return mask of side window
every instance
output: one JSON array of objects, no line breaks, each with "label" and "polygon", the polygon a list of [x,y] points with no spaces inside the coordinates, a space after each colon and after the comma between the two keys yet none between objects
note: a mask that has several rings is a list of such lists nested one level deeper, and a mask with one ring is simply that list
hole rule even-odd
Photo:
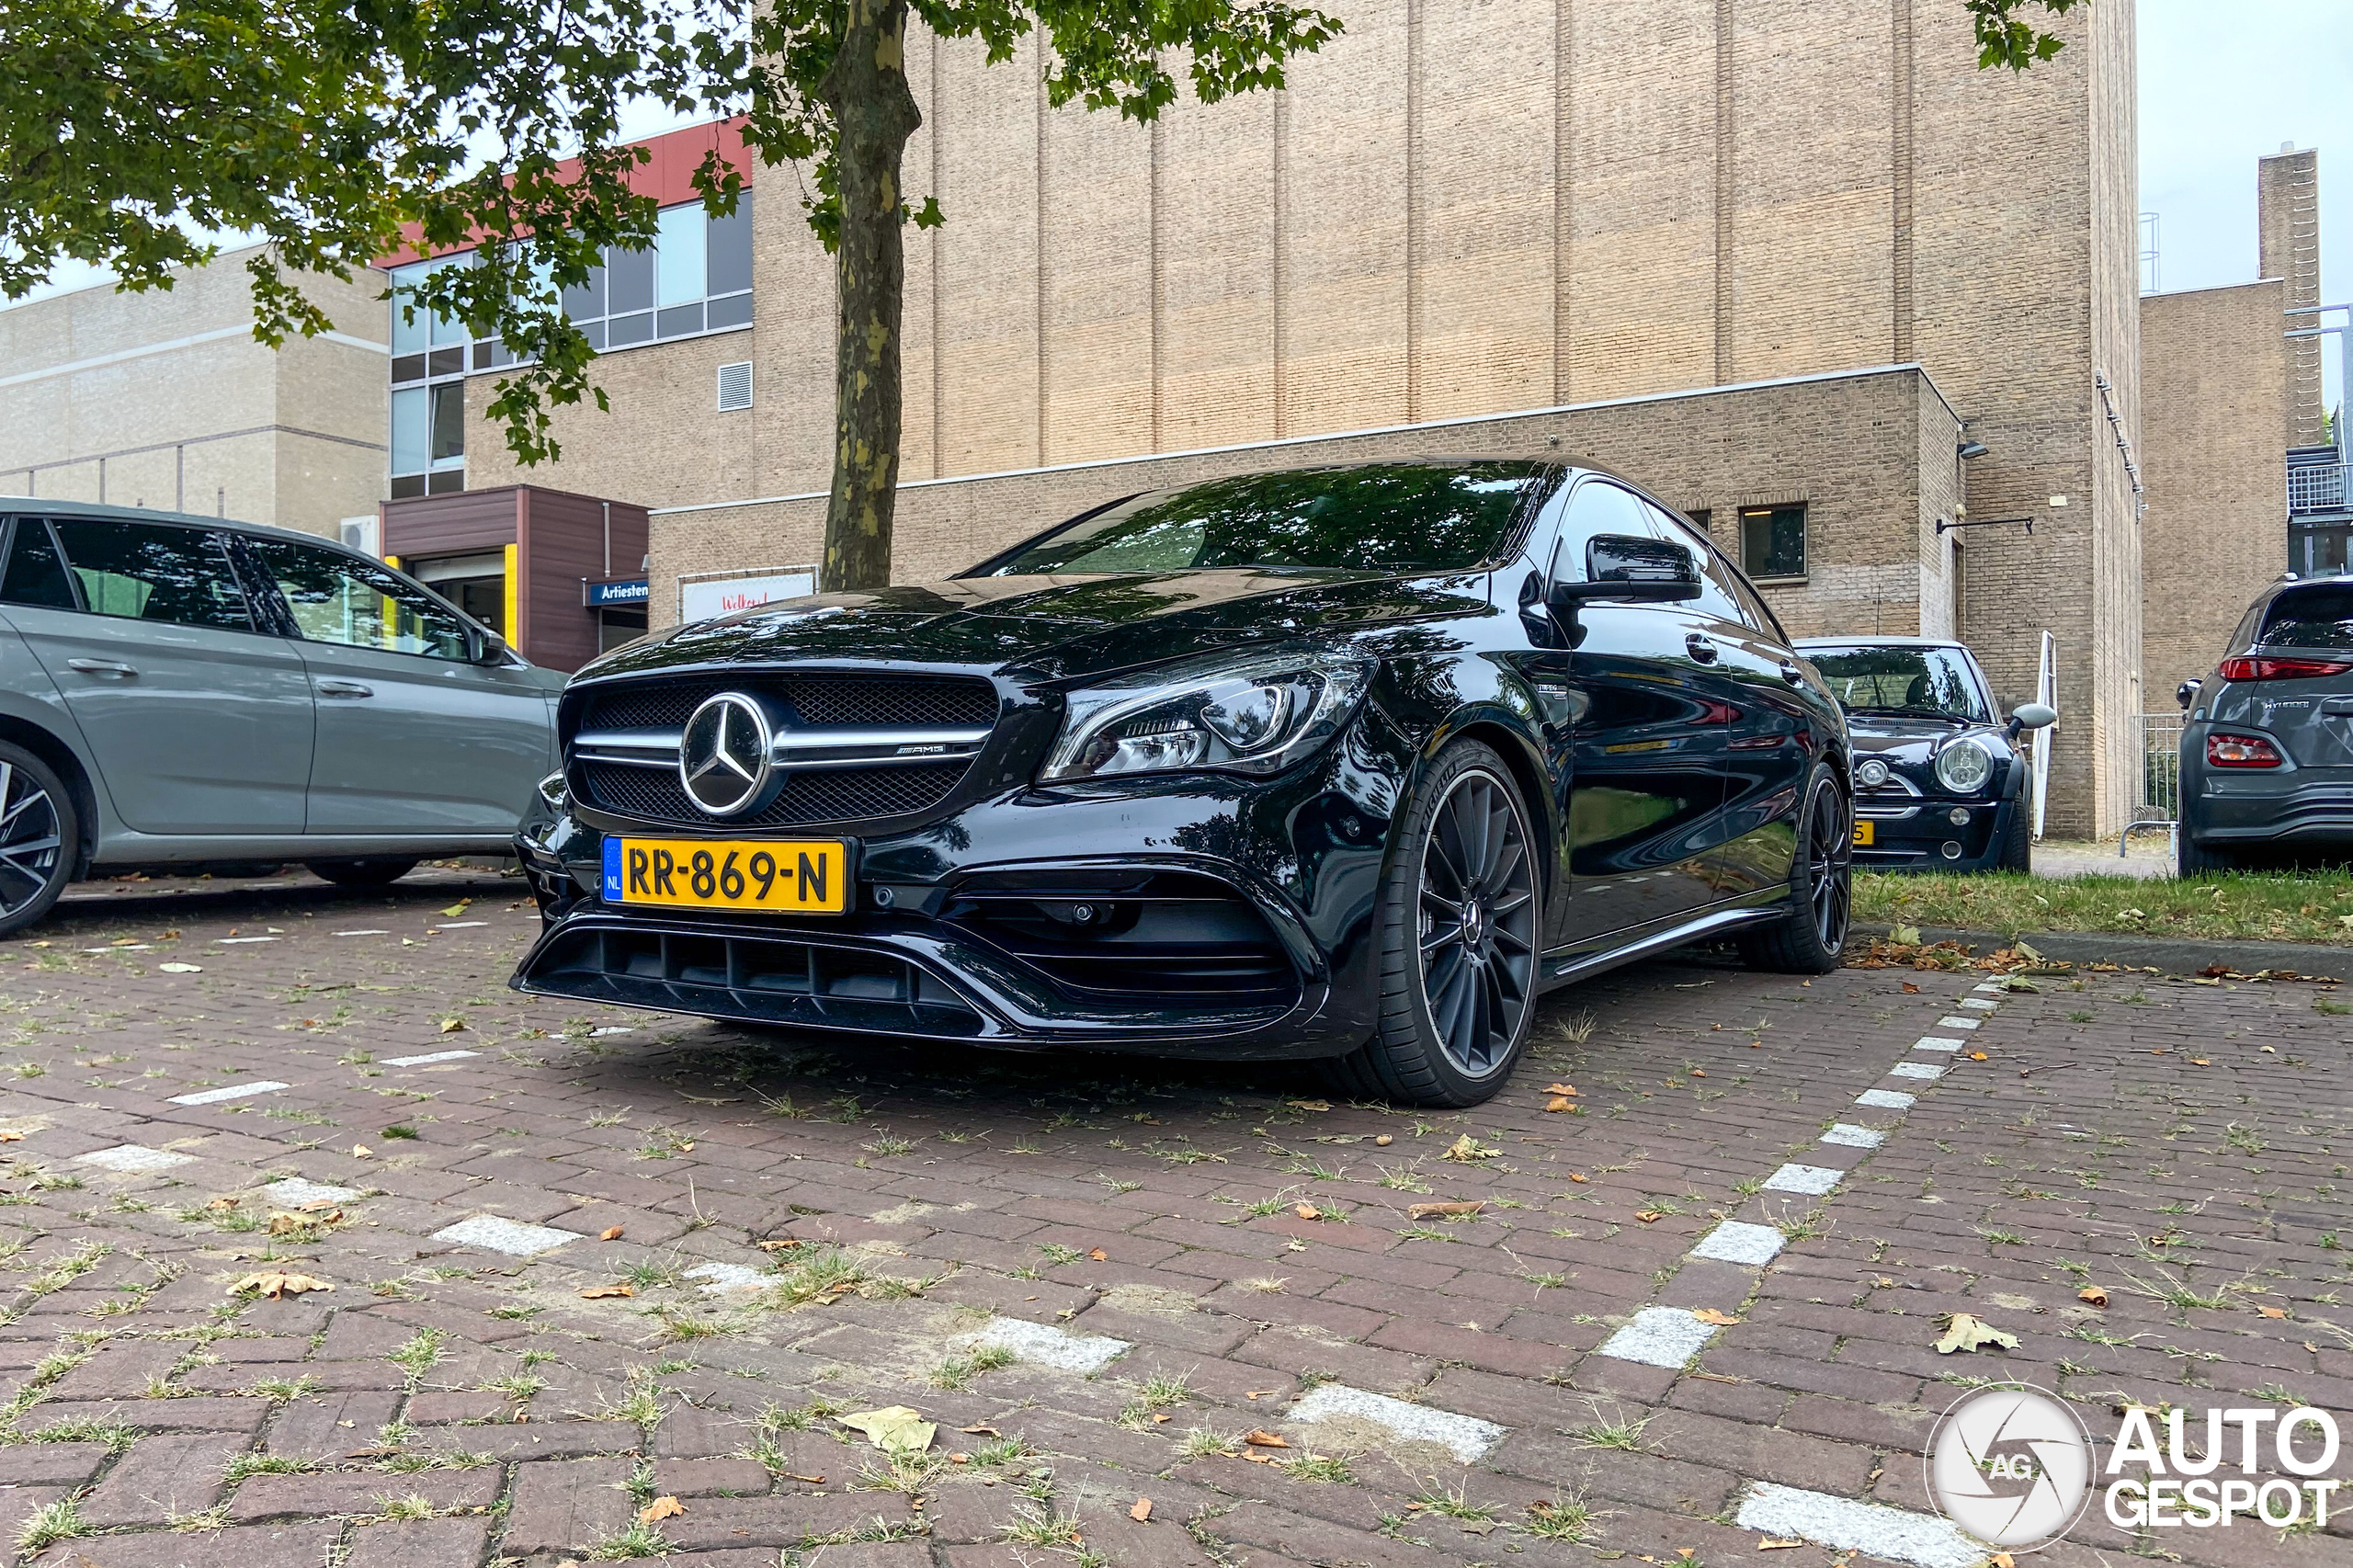
[{"label": "side window", "polygon": [[53,528],[83,605],[95,615],[237,631],[253,630],[245,597],[218,537],[198,529],[166,525],[58,517]]},{"label": "side window", "polygon": [[18,518],[15,523],[5,575],[0,575],[0,602],[77,611],[81,606],[46,522],[40,518]]},{"label": "side window", "polygon": [[1614,534],[1645,538],[1663,537],[1651,510],[1639,497],[1613,484],[1588,480],[1574,491],[1547,572],[1551,581],[1584,581],[1586,576],[1586,545],[1595,535]]},{"label": "side window", "polygon": [[449,606],[383,571],[328,551],[272,539],[250,536],[246,542],[287,601],[301,635],[307,640],[462,662],[469,656],[466,624]]},{"label": "side window", "polygon": [[1764,631],[1764,624],[1751,618],[1744,603],[1737,576],[1704,538],[1681,519],[1657,507],[1650,508],[1658,533],[1693,551],[1702,576],[1702,591],[1696,600],[1688,602],[1702,612],[1722,619],[1749,625],[1752,630]]}]

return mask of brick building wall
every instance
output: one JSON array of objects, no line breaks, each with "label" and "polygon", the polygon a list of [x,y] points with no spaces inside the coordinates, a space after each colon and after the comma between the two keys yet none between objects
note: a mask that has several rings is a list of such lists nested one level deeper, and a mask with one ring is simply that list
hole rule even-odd
[{"label": "brick building wall", "polygon": [[[938,194],[948,224],[908,235],[904,478],[953,477],[1514,411],[1918,361],[1990,451],[1970,464],[1968,506],[1977,518],[2034,516],[2037,528],[1969,530],[1966,634],[2006,692],[2030,690],[2041,630],[2061,631],[2061,713],[2051,821],[2054,833],[2104,830],[2123,811],[2139,653],[2138,525],[2113,431],[2138,436],[2131,2],[2109,0],[2059,20],[2072,46],[2027,74],[1979,72],[1965,14],[1949,0],[1897,0],[1868,10],[1784,0],[1496,0],[1464,7],[1365,0],[1334,45],[1295,63],[1284,92],[1174,108],[1154,127],[1045,107],[1034,43],[991,67],[976,45],[911,40],[909,71],[926,118],[905,164],[910,191]],[[828,483],[833,399],[831,273],[779,176],[756,209],[756,409],[734,426],[712,418],[698,362],[689,400],[668,403],[650,348],[599,362],[617,414],[568,413],[564,462],[533,481],[664,506],[801,495]],[[656,554],[688,571],[810,560],[781,503],[769,524],[735,531],[657,520]],[[1806,490],[1808,442],[1756,485],[1759,494]],[[1951,539],[1899,572],[1931,571],[1949,618]],[[1876,605],[1883,596],[1823,582],[1808,603]]]},{"label": "brick building wall", "polygon": [[2143,521],[2144,689],[2152,709],[2165,710],[2179,680],[2210,673],[2245,607],[2282,569],[2286,493],[2279,434],[2287,415],[2289,346],[2280,330],[2284,282],[2274,278],[2252,284],[2149,296],[2141,301],[2143,375],[2146,402],[2148,510]]},{"label": "brick building wall", "polygon": [[[2258,278],[2284,280],[2282,311],[2321,304],[2317,151],[2308,149],[2263,157],[2258,161]],[[2282,422],[2287,448],[2321,445],[2325,440],[2322,367],[2323,338],[2308,337],[2290,341],[2287,364],[2288,400]],[[2309,327],[2321,324],[2316,314],[2282,319],[2283,326]]]},{"label": "brick building wall", "polygon": [[128,294],[99,284],[0,311],[0,492],[216,515],[333,536],[341,518],[372,513],[384,487],[386,466],[386,312],[371,281],[304,276],[297,280],[335,324],[325,336],[291,338],[277,351],[254,341],[246,249],[176,274],[171,290]]}]

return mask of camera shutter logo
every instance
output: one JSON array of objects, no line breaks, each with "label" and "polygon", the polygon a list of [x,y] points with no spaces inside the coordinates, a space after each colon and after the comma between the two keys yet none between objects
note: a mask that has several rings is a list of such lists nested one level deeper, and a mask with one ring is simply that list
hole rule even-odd
[{"label": "camera shutter logo", "polygon": [[678,766],[680,783],[699,809],[712,816],[731,816],[749,809],[766,794],[772,774],[772,737],[766,714],[753,699],[736,692],[722,692],[705,700],[691,715],[682,734]]},{"label": "camera shutter logo", "polygon": [[2059,1540],[2080,1516],[2089,1498],[2095,1460],[2088,1433],[2072,1409],[2053,1395],[2029,1385],[2004,1385],[1971,1392],[1948,1409],[1932,1435],[1926,1461],[1928,1488],[1944,1513],[1961,1528],[1990,1547],[2030,1551]]}]

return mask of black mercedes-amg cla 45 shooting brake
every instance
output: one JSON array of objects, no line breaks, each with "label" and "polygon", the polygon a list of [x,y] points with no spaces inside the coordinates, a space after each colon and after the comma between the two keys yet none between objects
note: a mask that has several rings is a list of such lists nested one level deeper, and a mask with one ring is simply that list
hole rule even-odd
[{"label": "black mercedes-amg cla 45 shooting brake", "polygon": [[1690,523],[1612,474],[1555,460],[1375,461],[1230,478],[1112,501],[947,581],[779,602],[632,643],[581,671],[560,705],[563,771],[542,785],[550,811],[517,840],[545,924],[513,983],[527,992],[859,1037],[1321,1063],[1345,1092],[1457,1107],[1494,1095],[1525,1045],[1540,993],[1610,966],[1698,940],[1732,939],[1752,965],[1817,973],[1836,964],[1849,914],[1850,761],[1841,709],[1746,581]]}]

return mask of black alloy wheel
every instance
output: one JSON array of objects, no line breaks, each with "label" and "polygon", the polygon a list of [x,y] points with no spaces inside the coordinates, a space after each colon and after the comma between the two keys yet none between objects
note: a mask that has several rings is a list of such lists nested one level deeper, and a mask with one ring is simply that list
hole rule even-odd
[{"label": "black alloy wheel", "polygon": [[45,915],[67,884],[74,858],[70,848],[78,824],[71,800],[53,772],[36,756],[13,745],[0,743],[0,935],[22,928]]},{"label": "black alloy wheel", "polygon": [[1455,777],[1438,805],[1422,851],[1419,895],[1419,971],[1421,996],[1438,1043],[1448,1061],[1468,1077],[1486,1077],[1510,1056],[1519,1039],[1533,993],[1538,905],[1528,828],[1517,793],[1505,779],[1479,767]]},{"label": "black alloy wheel", "polygon": [[1837,968],[1851,914],[1852,812],[1848,798],[1829,766],[1817,763],[1810,778],[1800,823],[1786,915],[1776,922],[1743,932],[1737,941],[1745,961],[1752,968],[1808,974],[1826,973]]}]

